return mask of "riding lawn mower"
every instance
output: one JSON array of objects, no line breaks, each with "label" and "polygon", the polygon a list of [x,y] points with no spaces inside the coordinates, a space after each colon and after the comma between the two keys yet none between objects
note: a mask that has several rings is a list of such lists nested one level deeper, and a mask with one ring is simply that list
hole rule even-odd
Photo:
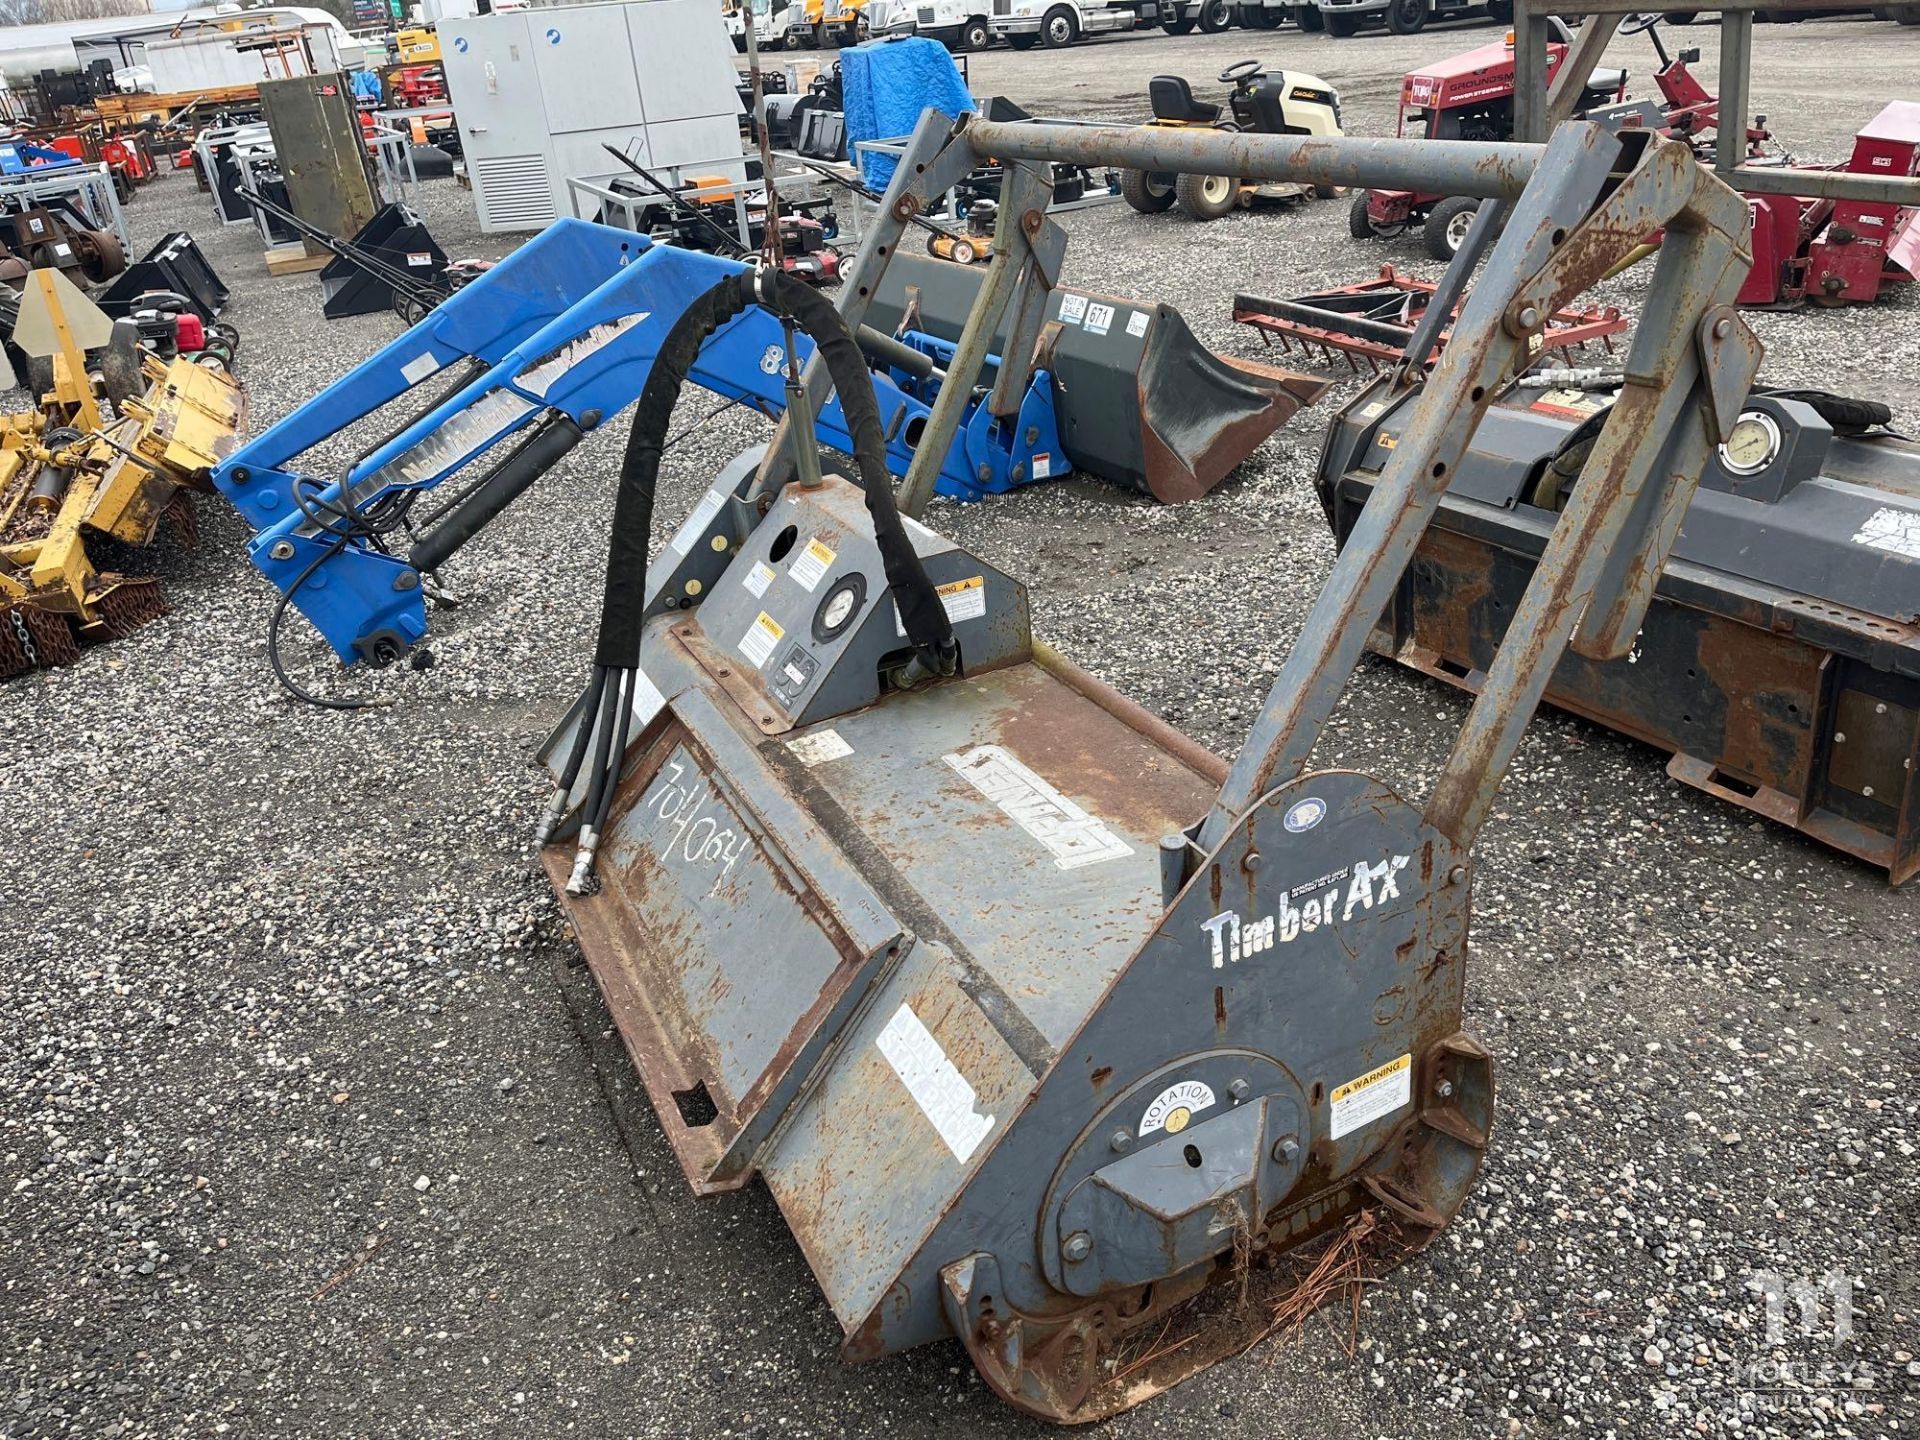
[{"label": "riding lawn mower", "polygon": [[[1224,69],[1217,79],[1233,87],[1228,98],[1229,118],[1223,118],[1221,105],[1197,101],[1186,78],[1163,74],[1150,79],[1149,94],[1154,117],[1148,124],[1154,127],[1219,129],[1244,133],[1337,136],[1342,134],[1338,93],[1319,77],[1299,72],[1265,71],[1263,61],[1248,58]],[[1121,192],[1132,209],[1145,214],[1161,213],[1175,205],[1192,220],[1212,220],[1255,200],[1297,200],[1314,196],[1331,199],[1334,189],[1287,182],[1260,182],[1224,175],[1177,175],[1140,171],[1123,171]]]},{"label": "riding lawn mower", "polygon": [[[1455,141],[1506,141],[1512,139],[1515,55],[1511,31],[1503,42],[1480,46],[1404,76],[1395,135],[1407,138]],[[1397,237],[1413,226],[1422,226],[1427,253],[1437,260],[1450,260],[1464,239],[1478,203],[1472,198],[1414,191],[1371,189],[1355,194],[1350,213],[1350,233],[1357,239]],[[1576,110],[1581,113],[1624,99],[1625,71],[1595,70]],[[1573,38],[1563,21],[1552,20],[1556,37],[1549,43],[1548,84],[1564,62]]]}]

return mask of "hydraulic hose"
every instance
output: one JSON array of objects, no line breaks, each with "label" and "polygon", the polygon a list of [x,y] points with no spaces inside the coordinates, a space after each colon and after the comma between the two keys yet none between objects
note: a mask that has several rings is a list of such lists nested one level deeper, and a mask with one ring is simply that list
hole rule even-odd
[{"label": "hydraulic hose", "polygon": [[576,704],[577,728],[567,760],[535,835],[542,843],[551,835],[585,762],[588,768],[579,845],[566,889],[585,894],[623,761],[639,667],[646,603],[648,553],[659,470],[675,402],[707,338],[756,303],[791,320],[812,339],[834,385],[852,440],[854,462],[892,598],[919,663],[931,674],[952,674],[959,663],[951,623],[902,524],[885,460],[885,441],[870,370],[854,335],[832,304],[802,282],[771,269],[758,269],[730,276],[696,298],[674,324],[660,347],[633,416],[615,498],[601,617],[589,690]]},{"label": "hydraulic hose", "polygon": [[614,668],[638,666],[645,605],[647,557],[658,474],[672,409],[703,344],[712,333],[757,302],[790,316],[813,341],[832,380],[853,442],[853,457],[890,589],[908,638],[931,673],[951,674],[958,657],[950,623],[902,524],[885,461],[885,440],[870,372],[857,342],[833,304],[802,282],[778,272],[759,270],[728,277],[694,300],[664,340],[634,413],[615,503],[596,661]]}]

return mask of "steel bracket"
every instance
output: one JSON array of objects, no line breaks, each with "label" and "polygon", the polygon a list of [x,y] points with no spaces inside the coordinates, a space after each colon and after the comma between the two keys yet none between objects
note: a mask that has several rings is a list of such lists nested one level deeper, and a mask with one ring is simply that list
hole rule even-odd
[{"label": "steel bracket", "polygon": [[1696,329],[1707,414],[1716,443],[1726,442],[1758,372],[1764,349],[1756,334],[1731,305],[1721,305],[1702,316]]}]

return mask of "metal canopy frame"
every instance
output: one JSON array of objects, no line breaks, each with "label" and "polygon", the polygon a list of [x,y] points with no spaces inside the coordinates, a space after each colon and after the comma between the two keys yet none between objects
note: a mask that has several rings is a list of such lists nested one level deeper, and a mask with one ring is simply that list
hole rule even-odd
[{"label": "metal canopy frame", "polygon": [[[904,513],[920,514],[997,329],[1007,334],[988,409],[1010,417],[1048,338],[1042,324],[1066,240],[1046,213],[1046,161],[1349,186],[1439,190],[1486,199],[1407,353],[1423,355],[1484,254],[1488,261],[1347,545],[1341,552],[1207,817],[1170,841],[1162,865],[1168,901],[1266,793],[1302,774],[1344,687],[1489,405],[1550,316],[1605,275],[1652,231],[1664,229],[1650,297],[1625,359],[1626,380],[1427,806],[1426,820],[1463,849],[1470,846],[1560,656],[1568,647],[1596,659],[1628,651],[1711,447],[1726,438],[1759,365],[1760,344],[1731,305],[1749,265],[1746,203],[1680,142],[1578,122],[1560,125],[1547,145],[1425,141],[995,122],[927,113],[916,130],[836,302],[851,328],[866,321],[883,271],[912,220],[965,173],[989,156],[1008,167],[992,259],[899,500]],[[767,504],[795,476],[793,425],[782,419],[746,501]],[[804,377],[814,411],[826,400],[829,380],[817,359]],[[1400,383],[1419,384],[1419,366],[1408,365]]]},{"label": "metal canopy frame", "polygon": [[[1515,137],[1524,142],[1542,142],[1553,126],[1570,117],[1574,102],[1622,23],[1637,14],[1721,14],[1721,44],[1715,83],[1722,124],[1715,129],[1715,172],[1722,181],[1744,194],[1762,194],[1920,206],[1920,179],[1779,167],[1753,167],[1743,164],[1745,145],[1721,143],[1729,123],[1742,135],[1750,110],[1754,12],[1819,14],[1833,7],[1822,0],[1723,0],[1703,5],[1686,0],[1516,0],[1514,27],[1515,59]],[[1546,73],[1551,18],[1570,19],[1587,18],[1551,88],[1523,82]]]}]

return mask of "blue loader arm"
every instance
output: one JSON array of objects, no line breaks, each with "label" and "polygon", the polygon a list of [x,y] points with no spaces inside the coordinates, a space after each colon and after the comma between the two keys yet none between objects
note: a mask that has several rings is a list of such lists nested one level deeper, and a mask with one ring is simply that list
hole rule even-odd
[{"label": "blue loader arm", "polygon": [[[691,300],[743,265],[579,220],[562,220],[443,302],[427,318],[235,453],[214,472],[213,481],[255,529],[249,557],[323,635],[342,662],[389,663],[424,638],[428,626],[420,572],[432,569],[584,436],[638,399],[664,339]],[[784,408],[784,336],[774,316],[755,307],[713,334],[689,377],[715,393],[776,418]],[[940,490],[968,498],[1005,486],[1015,451],[1059,450],[1044,373],[1015,427],[997,421],[978,403],[942,466]],[[351,463],[342,480],[321,481],[294,468],[297,457],[420,387],[451,372],[453,389]],[[905,474],[934,397],[925,385],[914,395],[884,372],[874,375],[893,473]],[[386,548],[407,503],[471,469],[481,477],[437,528],[404,551]],[[837,399],[824,406],[815,426],[823,443],[852,449]],[[347,513],[388,524],[348,523]]]}]

